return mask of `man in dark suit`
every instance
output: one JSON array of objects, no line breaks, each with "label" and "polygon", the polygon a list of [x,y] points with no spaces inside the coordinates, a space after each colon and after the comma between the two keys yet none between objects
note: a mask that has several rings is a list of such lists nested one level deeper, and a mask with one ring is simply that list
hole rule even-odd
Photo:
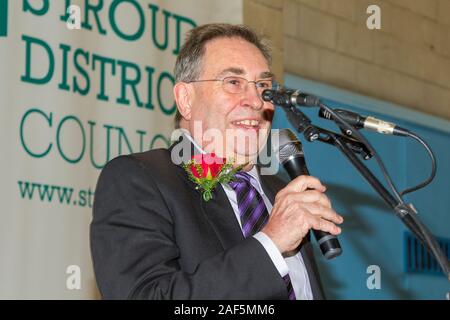
[{"label": "man in dark suit", "polygon": [[[269,50],[249,27],[223,24],[202,25],[191,31],[176,61],[174,95],[178,110],[176,118],[177,126],[183,130],[179,140],[168,149],[159,149],[117,158],[108,163],[102,172],[97,185],[91,228],[91,248],[97,282],[102,296],[107,299],[318,299],[324,298],[309,241],[309,230],[313,228],[339,235],[341,229],[334,224],[342,222],[342,218],[331,207],[330,202],[324,194],[325,188],[316,178],[304,176],[297,178],[287,185],[273,175],[261,175],[254,159],[266,142],[275,106],[261,100],[261,91],[271,87],[273,76],[269,69],[270,59]],[[192,157],[192,153],[197,154],[214,152],[219,158],[234,159],[234,166],[244,165],[232,183],[218,185],[213,191],[211,200],[205,201],[181,164]],[[235,143],[237,137],[244,138],[244,143]]]}]

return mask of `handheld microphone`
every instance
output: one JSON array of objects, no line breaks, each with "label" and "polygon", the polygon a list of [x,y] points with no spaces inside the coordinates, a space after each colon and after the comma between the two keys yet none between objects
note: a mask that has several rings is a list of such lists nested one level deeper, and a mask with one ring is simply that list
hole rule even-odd
[{"label": "handheld microphone", "polygon": [[[408,136],[408,130],[400,127],[393,123],[381,120],[374,117],[368,116],[367,117],[359,115],[358,113],[353,112],[343,109],[333,109],[340,117],[351,125],[359,129],[363,128],[369,130],[384,134],[389,134],[403,136]],[[332,114],[322,108],[319,112],[319,117],[324,118],[330,120],[335,120]]]},{"label": "handheld microphone", "polygon": [[[289,129],[281,129],[279,136],[279,146],[275,151],[279,160],[289,175],[291,179],[293,179],[301,175],[309,175],[309,172],[307,168],[301,143],[293,132]],[[336,236],[326,232],[312,229],[314,235],[320,247],[322,253],[326,259],[331,259],[337,257],[342,253],[342,249]]]},{"label": "handheld microphone", "polygon": [[271,102],[276,105],[283,107],[287,107],[302,106],[312,107],[319,106],[320,102],[318,98],[314,96],[303,93],[298,90],[281,89],[281,90],[266,89],[262,93],[262,98],[264,101]]}]

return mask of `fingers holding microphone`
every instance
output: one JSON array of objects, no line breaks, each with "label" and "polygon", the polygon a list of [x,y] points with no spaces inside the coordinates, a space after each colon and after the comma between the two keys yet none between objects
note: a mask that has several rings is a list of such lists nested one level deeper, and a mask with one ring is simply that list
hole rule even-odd
[{"label": "fingers holding microphone", "polygon": [[336,213],[332,208],[330,200],[324,193],[326,189],[317,178],[309,176],[299,176],[292,181],[276,195],[274,205],[268,222],[262,230],[275,244],[282,253],[286,253],[296,249],[307,234],[312,229],[328,232],[333,235],[337,235],[341,233],[341,228],[336,225],[343,223],[343,217]]}]

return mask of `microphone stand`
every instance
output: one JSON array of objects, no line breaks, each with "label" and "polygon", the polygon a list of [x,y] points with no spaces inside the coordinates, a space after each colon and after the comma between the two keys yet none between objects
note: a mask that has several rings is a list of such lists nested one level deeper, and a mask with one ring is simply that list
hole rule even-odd
[{"label": "microphone stand", "polygon": [[291,123],[299,133],[303,133],[305,137],[309,142],[318,141],[333,145],[340,150],[365,179],[381,197],[393,210],[405,225],[422,243],[435,258],[438,262],[448,280],[450,281],[450,265],[448,260],[434,237],[431,233],[416,216],[417,212],[408,204],[398,202],[370,170],[354,153],[361,153],[366,160],[372,156],[367,147],[359,141],[319,127],[312,125],[310,120],[305,114],[295,107],[284,108]]}]

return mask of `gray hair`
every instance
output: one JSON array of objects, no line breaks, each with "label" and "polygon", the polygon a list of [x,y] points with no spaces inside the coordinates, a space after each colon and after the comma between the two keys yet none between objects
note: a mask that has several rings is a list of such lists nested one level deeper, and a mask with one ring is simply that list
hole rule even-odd
[{"label": "gray hair", "polygon": [[[244,25],[237,25],[216,23],[214,24],[207,24],[194,28],[187,33],[186,41],[181,48],[175,64],[174,72],[175,82],[187,82],[199,79],[201,71],[202,61],[205,51],[205,47],[206,43],[214,39],[221,38],[241,38],[256,46],[267,60],[270,65],[271,61],[271,55],[270,48],[264,39],[248,26]],[[175,117],[175,127],[179,129],[182,116],[177,109]]]}]

